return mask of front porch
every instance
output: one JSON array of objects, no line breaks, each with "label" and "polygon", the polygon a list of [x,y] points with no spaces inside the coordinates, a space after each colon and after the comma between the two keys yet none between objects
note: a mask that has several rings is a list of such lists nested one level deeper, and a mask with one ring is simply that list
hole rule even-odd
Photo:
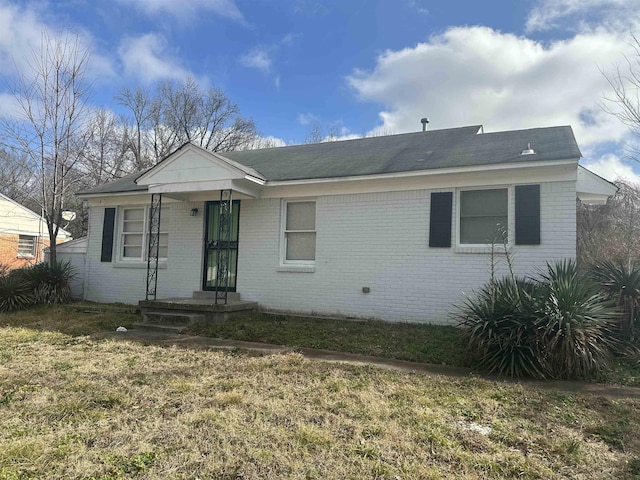
[{"label": "front porch", "polygon": [[[241,302],[236,294],[238,253],[240,200],[257,198],[265,179],[259,172],[193,145],[186,145],[137,179],[136,184],[145,185],[152,197],[149,212],[147,280],[145,301],[139,303],[145,309],[165,310],[183,312],[187,315],[205,315],[207,320],[215,321],[225,318],[230,313],[244,308],[245,302]],[[161,226],[161,212],[163,208],[163,196],[171,203],[186,202],[204,202],[204,212],[196,206],[190,210],[190,216],[203,218],[202,254],[200,275],[202,292],[194,292],[193,298],[174,298],[162,300],[157,299],[159,264],[168,248],[161,242],[169,236]],[[189,246],[194,247],[191,238],[187,242]],[[190,321],[191,317],[185,317],[183,321]]]},{"label": "front porch", "polygon": [[135,325],[139,328],[159,330],[182,331],[197,322],[215,322],[226,321],[235,315],[250,312],[258,307],[257,302],[241,300],[239,292],[227,292],[227,303],[216,303],[215,292],[199,291],[194,293],[191,298],[170,298],[154,300],[143,300],[139,301],[142,318],[141,322]]}]

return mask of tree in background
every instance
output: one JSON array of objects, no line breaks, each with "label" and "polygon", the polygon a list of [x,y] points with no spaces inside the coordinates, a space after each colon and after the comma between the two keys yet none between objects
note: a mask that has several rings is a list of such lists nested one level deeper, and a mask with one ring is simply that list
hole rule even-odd
[{"label": "tree in background", "polygon": [[615,183],[619,189],[615,196],[611,197],[605,205],[594,205],[579,204],[577,212],[577,248],[578,258],[583,264],[592,265],[603,260],[608,260],[627,265],[640,262],[640,186],[619,180]]},{"label": "tree in background", "polygon": [[57,38],[43,31],[40,45],[32,50],[28,69],[19,75],[17,79],[11,86],[11,93],[19,108],[19,119],[3,120],[2,127],[7,147],[17,156],[24,159],[26,168],[31,171],[37,198],[47,225],[50,243],[50,265],[57,263],[56,240],[61,224],[66,199],[74,189],[79,177],[75,169],[86,146],[85,123],[89,91],[85,83],[85,73],[90,52],[82,46],[79,37],[66,33]]},{"label": "tree in background", "polygon": [[33,190],[31,173],[27,167],[25,160],[19,157],[9,150],[0,149],[0,192],[10,198],[33,210],[40,211],[39,203],[32,195]]},{"label": "tree in background", "polygon": [[139,171],[154,165],[184,143],[189,142],[213,152],[233,151],[246,148],[255,143],[256,131],[254,122],[241,116],[238,106],[230,100],[224,92],[217,88],[202,89],[192,78],[182,82],[168,81],[159,83],[153,90],[138,88],[133,90],[125,87],[115,99],[129,111],[125,129],[127,143],[133,169]]},{"label": "tree in background", "polygon": [[[609,97],[605,97],[604,102],[601,106],[604,111],[616,117],[629,128],[636,140],[640,142],[640,39],[634,35],[629,43],[634,53],[630,56],[623,55],[624,61],[614,66],[613,74],[603,73],[614,93]],[[640,150],[637,146],[630,146],[628,154],[632,159],[637,161]]]}]

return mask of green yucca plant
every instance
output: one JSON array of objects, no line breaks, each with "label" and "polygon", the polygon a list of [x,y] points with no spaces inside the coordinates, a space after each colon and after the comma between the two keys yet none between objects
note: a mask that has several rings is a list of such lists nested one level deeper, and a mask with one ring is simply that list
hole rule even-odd
[{"label": "green yucca plant", "polygon": [[612,300],[621,311],[620,320],[620,330],[625,338],[634,341],[639,339],[640,335],[640,268],[631,263],[616,263],[606,259],[594,265],[590,272],[591,277],[599,286],[607,297]]},{"label": "green yucca plant", "polygon": [[69,302],[71,296],[71,292],[69,284],[74,275],[74,270],[70,263],[66,262],[64,263],[57,263],[53,266],[46,263],[40,263],[20,270],[19,276],[30,286],[34,302],[38,304],[57,304]]},{"label": "green yucca plant", "polygon": [[0,277],[0,311],[4,312],[24,309],[33,303],[30,286],[16,275],[9,274],[4,276]]},{"label": "green yucca plant", "polygon": [[467,337],[470,351],[478,368],[502,375],[513,377],[529,376],[539,378],[563,378],[586,377],[597,373],[607,365],[614,340],[616,314],[611,304],[580,271],[573,259],[551,265],[537,278],[519,279],[514,276],[491,282],[480,290],[473,298],[468,298],[457,314],[461,326]]},{"label": "green yucca plant", "polygon": [[512,276],[490,282],[480,290],[475,297],[466,299],[464,306],[459,311],[458,318],[467,338],[471,354],[478,368],[493,373],[515,377],[527,376],[540,377],[544,376],[544,370],[536,349],[537,336],[535,319],[527,314],[531,311],[530,304],[535,296],[536,284]]},{"label": "green yucca plant", "polygon": [[613,305],[585,275],[572,259],[547,265],[547,269],[538,279],[538,292],[534,307],[540,338],[539,344],[540,349],[539,354],[543,357],[546,371],[552,378],[584,378],[598,373],[607,366],[610,360],[612,348],[615,344],[615,336],[618,316]]}]

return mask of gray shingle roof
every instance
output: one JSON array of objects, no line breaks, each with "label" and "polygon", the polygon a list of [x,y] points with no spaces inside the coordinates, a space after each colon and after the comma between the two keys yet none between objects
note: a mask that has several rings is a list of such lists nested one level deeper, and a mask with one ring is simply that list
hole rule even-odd
[{"label": "gray shingle roof", "polygon": [[[373,175],[436,169],[540,161],[579,159],[581,155],[571,128],[567,126],[477,134],[482,127],[478,125],[465,127],[350,140],[274,148],[222,153],[224,157],[257,170],[269,181],[279,181]],[[144,191],[147,187],[135,185],[135,180],[142,172],[80,193],[93,194]],[[529,143],[536,153],[532,155],[520,155]]]}]

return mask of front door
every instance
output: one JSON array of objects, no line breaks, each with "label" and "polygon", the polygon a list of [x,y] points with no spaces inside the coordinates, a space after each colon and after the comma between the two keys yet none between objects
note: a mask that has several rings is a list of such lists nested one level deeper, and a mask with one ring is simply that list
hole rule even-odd
[{"label": "front door", "polygon": [[[226,285],[227,291],[236,292],[239,223],[240,201],[232,201],[232,206],[230,218],[226,218],[220,211],[220,202],[216,201],[206,202],[204,269],[203,290],[224,290]],[[230,230],[227,236],[227,226]],[[217,273],[220,264],[220,274]]]}]

